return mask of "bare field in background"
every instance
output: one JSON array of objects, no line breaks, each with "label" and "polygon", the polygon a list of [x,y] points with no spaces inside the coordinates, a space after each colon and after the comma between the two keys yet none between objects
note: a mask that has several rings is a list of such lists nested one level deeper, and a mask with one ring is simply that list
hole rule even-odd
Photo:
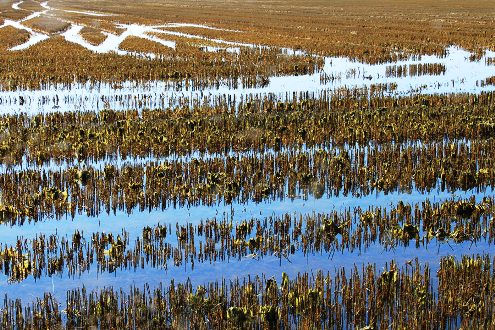
[{"label": "bare field in background", "polygon": [[453,1],[443,2],[427,0],[412,1],[398,0],[376,1],[367,0],[307,1],[188,1],[82,1],[78,0],[62,1],[56,0],[51,3],[57,6],[114,13],[122,16],[121,20],[135,22],[184,22],[208,24],[221,27],[243,30],[242,41],[255,42],[264,44],[305,49],[330,55],[348,55],[362,57],[380,57],[394,50],[409,51],[413,53],[438,52],[444,49],[446,45],[455,44],[473,50],[495,47],[495,7],[492,1]]}]

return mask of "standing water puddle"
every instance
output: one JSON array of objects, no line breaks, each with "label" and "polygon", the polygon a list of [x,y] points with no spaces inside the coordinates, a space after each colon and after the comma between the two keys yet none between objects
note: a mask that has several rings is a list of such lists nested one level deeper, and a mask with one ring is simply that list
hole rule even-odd
[{"label": "standing water puddle", "polygon": [[322,71],[314,74],[270,77],[268,84],[262,87],[244,88],[233,88],[227,85],[203,88],[181,87],[189,85],[162,81],[141,82],[127,82],[117,85],[110,83],[76,83],[68,85],[55,85],[36,90],[0,91],[0,113],[16,113],[20,112],[33,113],[76,111],[96,111],[108,108],[115,110],[145,109],[162,108],[186,103],[195,104],[213,103],[217,98],[229,98],[239,100],[252,96],[262,96],[272,95],[282,100],[290,99],[294,93],[318,93],[336,91],[340,89],[373,88],[373,86],[386,86],[382,94],[386,96],[405,96],[417,94],[476,93],[495,90],[495,86],[484,82],[495,75],[495,65],[490,65],[488,59],[494,56],[494,52],[488,51],[480,59],[472,61],[471,53],[454,46],[447,48],[445,57],[426,55],[392,63],[368,64],[341,57],[327,57]]}]

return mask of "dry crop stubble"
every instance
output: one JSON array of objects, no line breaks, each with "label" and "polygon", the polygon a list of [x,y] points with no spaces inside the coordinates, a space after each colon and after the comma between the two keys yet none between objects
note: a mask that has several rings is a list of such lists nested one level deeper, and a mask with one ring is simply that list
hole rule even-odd
[{"label": "dry crop stubble", "polygon": [[93,45],[98,45],[105,41],[106,37],[106,35],[104,34],[99,30],[95,28],[88,27],[84,27],[81,31],[80,33],[83,38],[87,41]]},{"label": "dry crop stubble", "polygon": [[55,17],[42,15],[42,16],[32,19],[23,24],[37,31],[41,31],[41,32],[49,34],[53,34],[62,32],[66,30],[70,27],[70,23],[67,22]]},{"label": "dry crop stubble", "polygon": [[0,30],[0,46],[2,52],[7,52],[7,48],[8,49],[21,43],[26,42],[29,38],[29,33],[23,30],[16,29],[12,27],[6,27]]},{"label": "dry crop stubble", "polygon": [[118,2],[106,1],[90,2],[73,0],[65,2],[56,1],[52,3],[62,6],[70,6],[125,15],[127,19],[137,22],[145,20],[160,20],[210,24],[218,27],[239,29],[245,33],[237,37],[242,41],[297,48],[335,55],[348,55],[375,61],[387,59],[392,51],[403,51],[407,53],[440,53],[446,45],[455,44],[474,50],[495,47],[493,39],[495,28],[494,16],[495,10],[491,1],[453,1],[442,3],[426,0],[413,1],[391,0],[378,2],[369,0],[335,1],[292,1],[288,2],[268,1],[239,1],[231,2],[203,1],[199,4],[193,1],[146,1],[137,3],[130,1]]}]

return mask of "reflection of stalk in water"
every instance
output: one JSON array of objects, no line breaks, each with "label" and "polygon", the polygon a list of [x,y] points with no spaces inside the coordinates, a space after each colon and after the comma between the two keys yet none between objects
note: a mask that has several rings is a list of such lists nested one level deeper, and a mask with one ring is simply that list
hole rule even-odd
[{"label": "reflection of stalk in water", "polygon": [[[202,327],[207,319],[212,328],[250,327],[285,328],[323,328],[327,327],[372,329],[378,326],[414,328],[430,327],[441,328],[448,324],[454,328],[470,326],[477,328],[492,323],[493,305],[489,303],[493,296],[493,263],[488,255],[475,256],[442,257],[438,272],[432,272],[429,266],[416,260],[402,267],[393,261],[381,270],[371,263],[349,271],[339,270],[333,275],[323,272],[304,272],[291,277],[286,274],[268,278],[262,275],[221,281],[208,281],[194,288],[190,281],[163,283],[153,286],[146,284],[141,289],[133,285],[129,289],[107,288],[90,291],[79,288],[68,291],[66,296],[59,301],[49,293],[26,309],[21,306],[30,302],[18,300],[14,303],[6,297],[6,305],[1,316],[3,325],[18,326],[27,323],[42,324],[46,327],[55,328],[62,326],[75,327],[81,324],[108,327],[115,326],[124,328],[129,325],[128,321],[131,317],[135,328],[173,327]],[[67,317],[62,319],[62,313],[67,313]]]},{"label": "reflection of stalk in water", "polygon": [[[495,239],[493,215],[493,199],[485,198],[477,204],[473,198],[465,200],[452,199],[433,204],[428,200],[412,205],[401,201],[394,207],[374,206],[365,211],[359,207],[339,212],[305,214],[292,212],[265,217],[246,219],[234,223],[231,215],[227,218],[202,220],[195,225],[177,222],[173,233],[171,224],[145,226],[134,240],[130,231],[123,229],[118,233],[93,232],[90,238],[77,229],[70,237],[57,234],[46,236],[40,234],[28,241],[21,236],[13,245],[0,245],[0,267],[11,282],[21,282],[32,275],[35,279],[56,274],[66,274],[69,278],[96,268],[96,275],[105,272],[113,273],[119,270],[131,270],[140,267],[167,269],[183,266],[187,274],[187,266],[191,266],[191,271],[203,263],[237,263],[247,259],[262,263],[271,258],[278,259],[279,265],[297,263],[302,256],[309,261],[315,254],[328,255],[332,260],[336,252],[349,255],[379,251],[383,248],[388,253],[390,249],[396,255],[396,247],[408,247],[412,242],[419,253],[433,244],[438,245],[438,256],[442,244],[447,244],[454,254],[462,245],[470,250],[477,241],[483,244],[474,250],[483,252]],[[118,276],[127,276],[123,273]]]}]

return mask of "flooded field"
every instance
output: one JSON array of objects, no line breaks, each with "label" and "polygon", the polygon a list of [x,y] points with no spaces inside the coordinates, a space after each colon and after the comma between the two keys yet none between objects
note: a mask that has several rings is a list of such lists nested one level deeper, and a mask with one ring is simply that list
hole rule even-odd
[{"label": "flooded field", "polygon": [[[367,64],[340,57],[323,57],[324,66],[312,74],[275,76],[267,77],[261,86],[247,87],[242,85],[242,79],[221,82],[212,87],[195,86],[194,82],[186,81],[171,82],[157,81],[109,83],[77,83],[42,86],[38,89],[30,90],[21,89],[0,91],[0,110],[4,113],[37,113],[75,111],[91,111],[107,109],[118,110],[138,110],[189,105],[191,106],[214,105],[225,100],[236,103],[253,97],[260,98],[272,98],[283,102],[292,100],[295,95],[310,94],[316,97],[320,95],[339,95],[342,90],[360,90],[373,96],[391,96],[400,97],[417,94],[480,93],[495,90],[495,83],[485,83],[495,76],[495,66],[489,64],[488,59],[495,56],[494,52],[489,51],[477,60],[470,59],[472,54],[455,46],[445,49],[445,56],[414,56],[407,60],[380,64]],[[429,65],[443,66],[441,71],[414,73],[418,67],[425,67]],[[405,68],[400,75],[391,73],[394,68]],[[281,54],[294,54],[287,50],[281,50]]]},{"label": "flooded field", "polygon": [[[336,49],[318,31],[311,35],[315,44],[305,42],[305,32],[291,32],[300,43],[287,39],[277,25],[266,29],[266,36],[256,31],[268,23],[245,17],[252,9],[249,4],[240,4],[247,14],[226,12],[223,20],[211,12],[210,19],[189,4],[142,2],[142,8],[125,11],[113,1],[94,3],[25,0],[0,3],[0,60],[6,69],[0,75],[0,230],[0,325],[6,329],[145,329],[448,329],[495,328],[495,194],[495,50],[478,31],[472,31],[471,18],[460,10],[427,31],[437,44],[416,50],[411,43],[421,24],[411,15],[411,26],[400,26],[401,47],[392,34],[370,35],[371,51],[356,39],[369,22],[359,15],[363,2],[355,3],[358,25],[351,25]],[[344,3],[341,15],[322,13],[307,29],[316,31],[347,15]],[[380,22],[390,31],[401,10],[393,6]],[[176,8],[176,14],[157,19],[154,12],[168,13],[169,7]],[[480,6],[472,9],[480,23],[486,19]],[[283,10],[281,6],[267,1],[265,10]],[[219,5],[205,1],[204,12]],[[273,14],[278,23],[288,19]],[[290,21],[304,23],[296,14]],[[446,15],[440,5],[436,15]],[[329,9],[316,0],[314,6]],[[471,47],[476,40],[482,48]]]}]

